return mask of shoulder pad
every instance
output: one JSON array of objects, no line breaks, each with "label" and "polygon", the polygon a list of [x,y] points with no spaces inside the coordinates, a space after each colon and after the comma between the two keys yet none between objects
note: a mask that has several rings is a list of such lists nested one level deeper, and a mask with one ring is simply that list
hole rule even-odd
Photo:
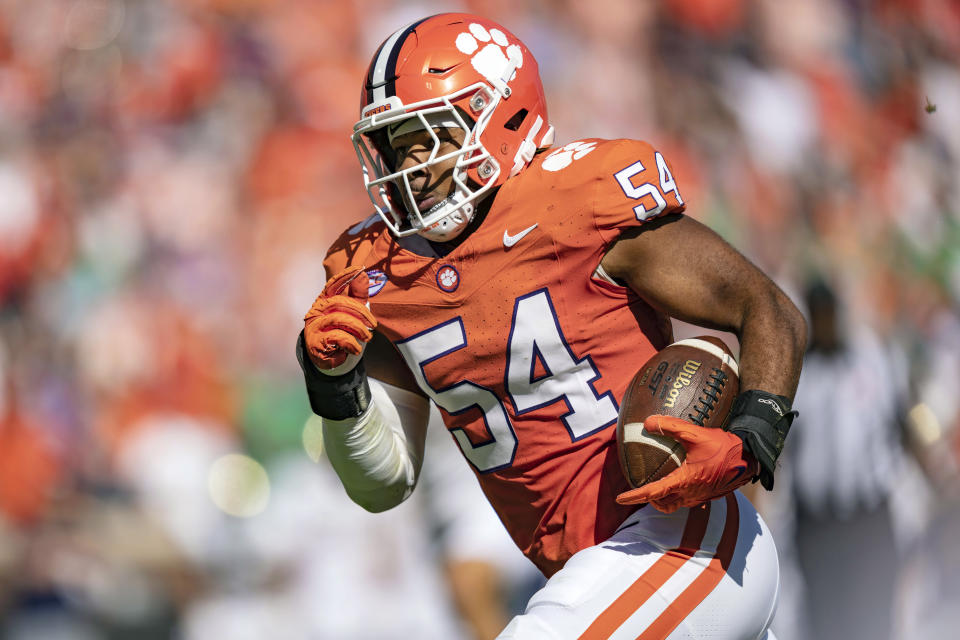
[{"label": "shoulder pad", "polygon": [[337,273],[352,264],[362,264],[369,253],[375,240],[386,230],[386,226],[378,214],[375,213],[353,225],[341,234],[328,249],[324,264],[328,278],[332,274]]},{"label": "shoulder pad", "polygon": [[595,138],[588,138],[568,143],[562,146],[549,149],[542,152],[535,167],[542,175],[544,179],[553,180],[566,184],[581,182],[589,179],[596,172],[597,160],[604,155],[603,150],[611,141]]},{"label": "shoulder pad", "polygon": [[592,212],[595,225],[607,241],[612,241],[623,229],[641,224],[648,220],[665,214],[683,212],[684,206],[672,170],[662,155],[647,142],[629,139],[606,140],[600,139],[585,139],[567,144],[552,151],[545,152],[537,167],[542,187],[545,182],[550,190],[571,202],[581,203],[582,207]]},{"label": "shoulder pad", "polygon": [[647,167],[652,166],[656,172],[654,161],[655,149],[645,141],[626,139],[611,140],[596,138],[586,138],[543,152],[536,168],[543,179],[556,183],[558,188],[577,189],[586,184],[608,179],[619,171],[639,160]]}]

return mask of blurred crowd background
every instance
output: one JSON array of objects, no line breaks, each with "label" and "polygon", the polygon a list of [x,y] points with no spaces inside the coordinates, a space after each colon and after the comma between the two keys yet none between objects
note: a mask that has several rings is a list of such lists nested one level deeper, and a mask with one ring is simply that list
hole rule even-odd
[{"label": "blurred crowd background", "polygon": [[379,42],[405,23],[431,13],[463,9],[498,20],[524,40],[539,61],[558,143],[591,137],[645,138],[670,157],[690,215],[710,225],[774,277],[808,315],[813,336],[796,405],[801,410],[774,493],[753,496],[778,535],[784,583],[776,628],[780,640],[952,637],[960,621],[960,493],[960,4],[950,0],[749,0],[405,2],[387,0],[0,0],[0,639],[255,638],[299,639],[490,638],[539,582],[501,532],[446,435],[430,445],[423,485],[411,501],[386,514],[370,515],[348,502],[324,457],[292,350],[304,313],[322,286],[324,249],[342,229],[371,212],[348,135],[357,116],[362,75]]}]

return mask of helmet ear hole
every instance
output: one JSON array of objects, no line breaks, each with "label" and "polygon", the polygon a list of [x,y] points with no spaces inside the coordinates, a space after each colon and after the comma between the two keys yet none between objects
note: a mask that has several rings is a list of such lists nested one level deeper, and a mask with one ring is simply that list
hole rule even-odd
[{"label": "helmet ear hole", "polygon": [[516,112],[504,125],[505,128],[515,132],[520,128],[528,113],[527,109],[523,108]]}]

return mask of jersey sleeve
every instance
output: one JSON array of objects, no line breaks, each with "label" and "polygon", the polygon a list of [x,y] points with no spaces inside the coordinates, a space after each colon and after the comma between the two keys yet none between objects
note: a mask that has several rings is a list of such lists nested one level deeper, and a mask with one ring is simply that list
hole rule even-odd
[{"label": "jersey sleeve", "polygon": [[357,264],[367,267],[364,261],[371,252],[376,233],[383,224],[377,214],[372,214],[371,216],[357,223],[342,233],[328,249],[323,265],[328,279],[349,266]]},{"label": "jersey sleeve", "polygon": [[596,176],[594,199],[594,220],[600,234],[607,242],[615,240],[624,229],[641,225],[647,221],[671,213],[682,213],[685,208],[672,168],[662,154],[646,142],[634,140],[616,140],[604,145],[603,152],[597,160],[600,166]]}]

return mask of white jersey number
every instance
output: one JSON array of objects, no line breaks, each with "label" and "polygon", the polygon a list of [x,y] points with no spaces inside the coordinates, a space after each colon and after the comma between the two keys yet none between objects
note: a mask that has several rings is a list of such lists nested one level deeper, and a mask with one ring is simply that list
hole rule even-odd
[{"label": "white jersey number", "polygon": [[683,205],[675,180],[670,172],[664,159],[660,152],[655,152],[655,160],[657,165],[660,183],[659,187],[651,182],[635,185],[632,180],[633,176],[643,172],[645,168],[642,162],[638,161],[615,173],[614,177],[626,195],[631,199],[638,200],[648,195],[653,198],[655,205],[652,209],[647,209],[643,202],[632,208],[638,220],[645,220],[656,216],[663,212],[667,205],[665,194],[672,191],[679,205]]},{"label": "white jersey number", "polygon": [[507,374],[507,390],[518,416],[562,400],[568,408],[562,419],[572,439],[577,440],[615,422],[618,417],[618,409],[610,393],[599,396],[591,384],[600,376],[589,356],[577,360],[564,337],[548,291],[543,289],[516,299],[508,347]]},{"label": "white jersey number", "polygon": [[517,440],[505,408],[492,391],[467,380],[456,383],[444,389],[434,389],[425,378],[423,367],[431,362],[467,346],[467,340],[462,320],[459,317],[427,330],[397,344],[398,348],[414,375],[419,387],[440,407],[453,415],[475,407],[481,409],[489,438],[482,443],[474,444],[461,429],[454,430],[453,435],[467,459],[480,471],[490,471],[507,466],[512,462],[517,444]]},{"label": "white jersey number", "polygon": [[[563,335],[547,288],[516,298],[506,357],[506,390],[517,417],[563,400],[568,410],[560,416],[572,440],[577,440],[616,422],[619,411],[611,393],[599,395],[591,384],[600,376],[588,355],[577,360]],[[473,443],[461,429],[453,429],[453,435],[465,456],[481,473],[510,466],[516,453],[517,437],[503,400],[489,389],[465,379],[443,389],[434,388],[423,373],[426,365],[469,345],[462,321],[459,317],[422,332],[396,345],[412,371],[421,389],[440,407],[452,415],[474,408],[481,409],[488,437],[482,442]]]}]

